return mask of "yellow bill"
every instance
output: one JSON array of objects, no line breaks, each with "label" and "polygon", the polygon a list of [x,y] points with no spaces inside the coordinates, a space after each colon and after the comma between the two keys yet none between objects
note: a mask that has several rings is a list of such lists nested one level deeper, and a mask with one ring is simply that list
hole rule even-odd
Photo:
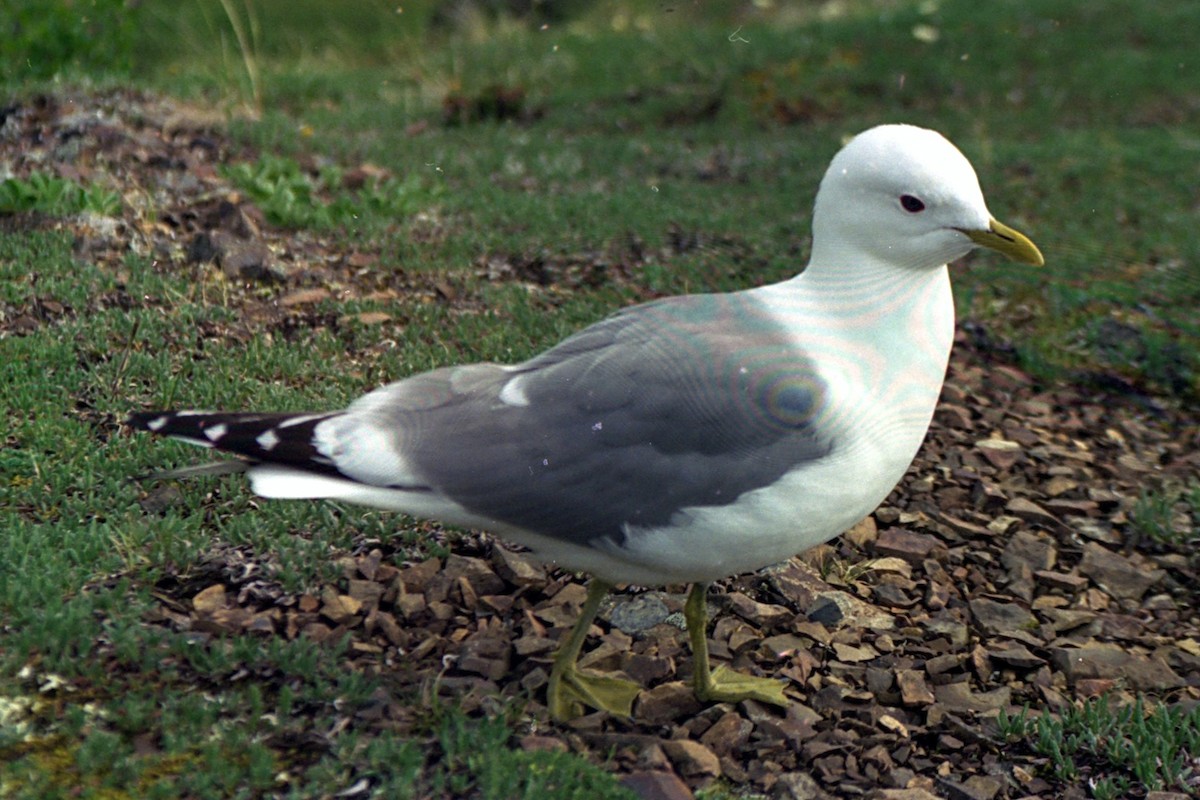
[{"label": "yellow bill", "polygon": [[965,230],[961,231],[977,244],[997,251],[1016,261],[1036,266],[1042,266],[1045,262],[1042,254],[1036,245],[1022,233],[992,218],[986,230]]}]

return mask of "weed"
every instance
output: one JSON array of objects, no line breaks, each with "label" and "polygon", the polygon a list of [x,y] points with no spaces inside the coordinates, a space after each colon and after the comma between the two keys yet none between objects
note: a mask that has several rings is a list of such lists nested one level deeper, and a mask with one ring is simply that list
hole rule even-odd
[{"label": "weed", "polygon": [[1005,708],[1001,708],[995,720],[1000,737],[1008,742],[1017,741],[1025,738],[1031,730],[1035,722],[1029,718],[1030,705],[1026,704],[1017,715],[1010,715]]},{"label": "weed", "polygon": [[1034,752],[1048,759],[1047,767],[1057,779],[1075,783],[1081,777],[1080,766],[1086,763],[1091,773],[1088,779],[1095,797],[1122,797],[1132,783],[1151,791],[1182,787],[1192,775],[1194,759],[1200,756],[1200,709],[1185,711],[1158,703],[1148,709],[1140,696],[1132,705],[1116,706],[1107,698],[1095,698],[1078,705],[1066,707],[1058,717],[1047,713],[1031,721],[1026,708],[1014,716],[1002,711],[996,721],[1000,734],[1009,742],[1027,741]]},{"label": "weed", "polygon": [[69,180],[41,173],[33,173],[27,179],[9,178],[0,183],[0,213],[8,213],[36,211],[54,216],[63,216],[83,212],[88,212],[103,216],[113,216],[121,209],[121,198],[117,192],[95,185],[85,188]]},{"label": "weed", "polygon": [[373,223],[384,227],[412,214],[432,199],[434,193],[413,177],[402,181],[385,176],[367,180],[358,188],[353,190],[342,187],[342,172],[330,167],[316,173],[308,172],[292,159],[266,155],[256,163],[241,163],[224,168],[224,174],[252,198],[271,222],[285,227],[329,230],[350,227],[360,228]]},{"label": "weed", "polygon": [[249,82],[253,106],[256,112],[262,113],[262,84],[259,68],[259,59],[260,27],[254,5],[248,0],[243,3],[246,13],[246,24],[244,24],[238,11],[234,8],[232,0],[220,0],[222,8],[235,35],[241,58]]},{"label": "weed", "polygon": [[1130,524],[1138,535],[1160,544],[1171,545],[1183,545],[1195,538],[1200,520],[1200,482],[1193,482],[1187,486],[1174,489],[1143,490],[1130,512]]}]

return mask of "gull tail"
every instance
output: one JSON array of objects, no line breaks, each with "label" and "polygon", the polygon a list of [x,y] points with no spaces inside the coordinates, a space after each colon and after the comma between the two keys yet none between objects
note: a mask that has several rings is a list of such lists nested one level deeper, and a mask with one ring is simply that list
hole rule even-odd
[{"label": "gull tail", "polygon": [[[285,499],[333,499],[438,518],[463,513],[461,509],[436,497],[428,486],[383,486],[363,482],[340,471],[334,461],[318,448],[316,429],[322,422],[339,416],[344,412],[308,413],[244,413],[189,411],[146,411],[132,414],[127,422],[132,427],[236,455],[239,459],[198,465],[146,475],[157,480],[239,472],[247,473],[253,491],[260,496]],[[476,520],[462,517],[468,525]]]},{"label": "gull tail", "polygon": [[149,411],[133,413],[127,421],[131,427],[174,438],[193,444],[238,455],[243,461],[218,462],[153,474],[153,478],[182,478],[205,474],[219,474],[243,471],[256,464],[274,464],[291,467],[302,471],[328,475],[340,475],[330,460],[317,450],[314,439],[314,428],[321,422],[340,413],[245,413],[190,411]]}]

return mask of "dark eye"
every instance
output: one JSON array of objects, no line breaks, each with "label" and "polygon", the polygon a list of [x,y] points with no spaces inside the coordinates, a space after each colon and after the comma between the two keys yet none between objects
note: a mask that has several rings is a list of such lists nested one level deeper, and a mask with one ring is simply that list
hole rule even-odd
[{"label": "dark eye", "polygon": [[913,195],[905,194],[900,197],[901,206],[907,211],[911,213],[919,213],[925,209],[925,203]]}]

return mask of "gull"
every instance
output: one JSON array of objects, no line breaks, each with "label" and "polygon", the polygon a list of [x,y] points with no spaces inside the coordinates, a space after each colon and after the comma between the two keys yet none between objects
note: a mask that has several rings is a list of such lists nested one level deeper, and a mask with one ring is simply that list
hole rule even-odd
[{"label": "gull", "polygon": [[954,308],[947,264],[980,245],[1027,264],[1041,265],[1044,257],[1027,237],[991,217],[972,164],[940,133],[908,125],[880,125],[856,136],[837,153],[820,183],[813,211],[811,256],[806,268],[789,280],[736,292],[669,297],[622,310],[520,364],[451,365],[374,389],[342,410],[295,413],[148,411],[131,415],[131,426],[236,454],[220,471],[245,471],[254,492],[268,498],[339,500],[487,531],[528,548],[538,559],[592,575],[580,617],[554,656],[546,703],[554,719],[570,719],[590,708],[630,717],[639,686],[630,680],[581,670],[576,662],[605,595],[617,584],[692,584],[684,606],[696,694],[702,701],[788,703],[782,682],[709,665],[705,595],[713,580],[769,566],[834,537],[870,514],[902,478],[926,435],[940,393],[953,341]]}]

